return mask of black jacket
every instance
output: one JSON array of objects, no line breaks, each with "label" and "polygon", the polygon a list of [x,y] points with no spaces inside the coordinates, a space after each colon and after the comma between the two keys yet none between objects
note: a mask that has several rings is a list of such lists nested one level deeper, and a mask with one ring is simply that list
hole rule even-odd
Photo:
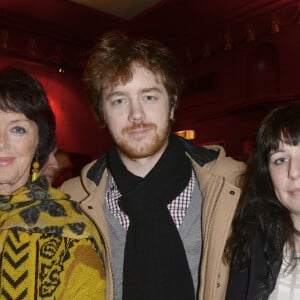
[{"label": "black jacket", "polygon": [[281,259],[275,260],[272,264],[270,269],[268,269],[264,254],[263,243],[261,238],[256,238],[253,242],[251,249],[251,259],[250,263],[248,267],[245,271],[241,271],[236,269],[232,265],[231,269],[227,289],[226,300],[267,300],[269,296],[274,289],[275,285],[280,269],[282,263]]}]

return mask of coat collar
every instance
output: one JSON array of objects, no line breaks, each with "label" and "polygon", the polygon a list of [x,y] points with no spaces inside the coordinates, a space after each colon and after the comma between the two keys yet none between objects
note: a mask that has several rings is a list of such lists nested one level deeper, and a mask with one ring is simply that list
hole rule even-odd
[{"label": "coat collar", "polygon": [[[218,154],[218,153],[219,152],[214,149],[210,149],[203,147],[196,146],[195,144],[184,139],[185,138],[178,137],[182,142],[188,155],[194,160],[201,166],[203,166],[207,163],[217,158]],[[94,182],[94,184],[98,186],[102,177],[107,164],[107,155],[105,154],[100,158],[91,166],[87,172],[87,178]]]}]

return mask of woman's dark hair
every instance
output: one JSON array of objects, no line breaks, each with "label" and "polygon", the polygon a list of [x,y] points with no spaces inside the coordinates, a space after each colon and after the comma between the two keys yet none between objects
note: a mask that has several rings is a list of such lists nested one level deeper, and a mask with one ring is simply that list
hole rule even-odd
[{"label": "woman's dark hair", "polygon": [[227,243],[225,254],[226,260],[233,266],[241,270],[245,269],[250,263],[251,246],[254,240],[258,237],[263,241],[264,253],[269,268],[277,260],[282,258],[283,246],[287,242],[292,250],[294,259],[296,257],[294,241],[294,235],[299,233],[295,228],[292,221],[289,210],[282,205],[276,197],[269,172],[269,156],[270,152],[279,148],[281,142],[296,146],[300,141],[300,103],[294,103],[289,105],[272,110],[262,122],[257,131],[253,147],[248,162],[246,171],[242,178],[243,187],[242,192],[232,225],[232,233]]},{"label": "woman's dark hair", "polygon": [[56,142],[55,131],[55,117],[48,101],[45,91],[40,82],[24,70],[10,67],[0,70],[0,110],[8,112],[10,111],[24,114],[29,119],[35,122],[38,127],[39,137],[39,141],[36,152],[37,158],[41,167],[46,161],[48,156],[55,147]]}]

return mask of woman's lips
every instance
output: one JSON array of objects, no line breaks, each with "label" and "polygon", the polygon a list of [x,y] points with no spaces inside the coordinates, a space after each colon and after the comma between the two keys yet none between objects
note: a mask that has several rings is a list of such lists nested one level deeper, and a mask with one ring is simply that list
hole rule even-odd
[{"label": "woman's lips", "polygon": [[291,194],[293,196],[300,196],[300,188],[294,188],[296,189],[289,190],[289,194]]},{"label": "woman's lips", "polygon": [[0,168],[1,166],[4,167],[10,165],[15,159],[14,157],[0,157]]}]

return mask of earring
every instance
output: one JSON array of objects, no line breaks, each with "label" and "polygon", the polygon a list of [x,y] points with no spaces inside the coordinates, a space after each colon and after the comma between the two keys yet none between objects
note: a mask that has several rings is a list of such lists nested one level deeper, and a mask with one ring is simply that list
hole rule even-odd
[{"label": "earring", "polygon": [[33,165],[32,172],[32,182],[33,182],[37,179],[39,172],[39,163],[37,159],[37,154],[36,156],[36,160],[34,161],[32,167]]}]

